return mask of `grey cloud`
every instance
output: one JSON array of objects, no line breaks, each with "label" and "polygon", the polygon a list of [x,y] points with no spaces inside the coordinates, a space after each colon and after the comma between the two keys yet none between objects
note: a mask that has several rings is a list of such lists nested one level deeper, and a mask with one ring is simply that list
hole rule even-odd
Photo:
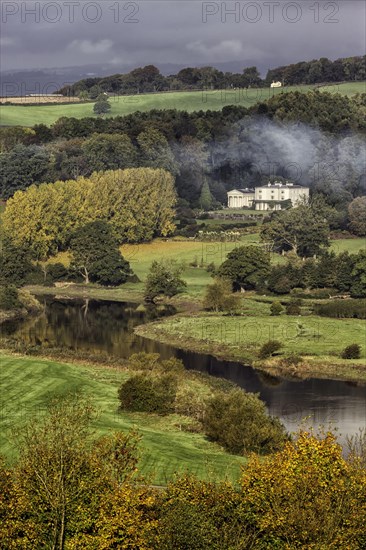
[{"label": "grey cloud", "polygon": [[[56,2],[37,2],[46,10],[39,14],[39,21],[35,22],[35,15],[21,13],[21,6],[25,4],[30,8],[37,3],[30,1],[24,3],[6,1],[2,2],[2,16],[1,69],[11,69],[33,67],[60,67],[80,65],[95,62],[111,63],[115,71],[120,61],[124,65],[135,65],[173,63],[192,65],[213,64],[220,61],[236,61],[244,66],[247,62],[254,63],[263,68],[325,56],[332,59],[353,55],[362,55],[365,50],[365,3],[361,1],[340,0],[333,2],[313,2],[301,0],[294,2],[277,1],[231,2],[203,2],[196,0],[183,0],[176,2],[153,0],[135,2],[104,0],[100,2],[75,1],[74,20],[70,19],[70,8],[64,0],[57,1],[58,13],[55,7]],[[239,5],[235,14],[228,12]],[[59,21],[52,22],[59,13]]]}]

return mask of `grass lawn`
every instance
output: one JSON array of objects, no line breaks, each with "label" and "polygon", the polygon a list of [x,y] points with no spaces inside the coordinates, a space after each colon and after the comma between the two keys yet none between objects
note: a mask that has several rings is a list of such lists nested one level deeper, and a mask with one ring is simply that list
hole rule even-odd
[{"label": "grass lawn", "polygon": [[273,317],[269,316],[269,304],[261,304],[268,309],[268,315],[259,315],[248,309],[244,298],[243,307],[247,317],[234,317],[219,315],[208,315],[192,317],[176,317],[164,320],[160,325],[162,329],[178,336],[183,335],[192,338],[207,340],[215,344],[222,344],[231,346],[238,355],[243,350],[252,350],[269,340],[278,340],[284,344],[283,353],[297,353],[307,355],[324,355],[339,354],[345,346],[354,343],[359,343],[363,348],[363,358],[366,357],[365,341],[366,333],[366,321],[355,319],[336,319],[313,316],[290,316],[284,315]]},{"label": "grass lawn", "polygon": [[[332,372],[332,364],[339,366],[344,370],[327,377],[341,377],[366,380],[366,321],[357,319],[334,319],[310,315],[296,316],[283,315],[274,317],[270,316],[270,303],[254,301],[250,298],[242,298],[242,316],[227,316],[220,314],[204,313],[188,316],[176,316],[138,327],[136,333],[146,337],[169,343],[175,346],[200,352],[210,353],[222,358],[241,361],[248,364],[257,360],[257,352],[261,345],[269,340],[278,340],[283,344],[280,355],[299,354],[314,360],[317,364],[309,375],[321,376],[322,371]],[[363,352],[360,359],[348,362],[339,358],[341,352],[348,345],[358,342]],[[357,366],[353,373],[347,367]],[[322,365],[317,359],[324,359],[324,370]]]},{"label": "grass lawn", "polygon": [[119,429],[125,431],[133,427],[137,428],[142,437],[142,457],[140,463],[140,468],[143,474],[152,476],[152,483],[163,485],[178,471],[192,471],[202,478],[209,479],[211,475],[221,479],[227,477],[235,482],[239,474],[239,465],[244,463],[244,459],[227,454],[218,446],[205,440],[201,434],[189,433],[180,430],[179,425],[184,419],[176,415],[165,417],[140,413],[118,413],[117,387],[128,377],[128,371],[111,368],[74,365],[36,358],[12,357],[0,354],[0,375],[2,403],[2,413],[0,419],[0,449],[5,456],[12,457],[14,451],[9,439],[12,426],[17,426],[31,414],[41,410],[52,396],[64,394],[71,391],[82,391],[91,397],[101,413],[95,427],[100,435],[110,430]]},{"label": "grass lawn", "polygon": [[[206,91],[165,92],[154,94],[145,94],[126,96],[110,97],[111,111],[108,116],[126,115],[138,111],[148,111],[152,109],[175,109],[188,112],[214,110],[220,110],[227,105],[240,105],[249,107],[260,101],[264,101],[275,95],[292,91],[306,92],[317,87],[313,85],[304,85],[273,89],[267,88]],[[52,125],[59,117],[70,117],[81,118],[95,116],[93,112],[93,103],[82,103],[84,104],[60,105],[22,106],[0,105],[0,125],[11,126],[15,125],[30,126],[41,123]],[[365,88],[365,83],[359,82],[352,82],[344,84],[328,86],[319,89],[347,95],[353,95]]]},{"label": "grass lawn", "polygon": [[360,82],[347,82],[339,84],[333,84],[327,85],[320,87],[320,91],[323,91],[331,93],[339,93],[343,95],[351,96],[357,93],[366,93],[366,82],[362,81]]},{"label": "grass lawn", "polygon": [[342,252],[347,251],[352,254],[356,254],[361,250],[366,250],[366,238],[356,238],[354,239],[342,239],[332,240],[330,250],[331,250],[338,254]]}]

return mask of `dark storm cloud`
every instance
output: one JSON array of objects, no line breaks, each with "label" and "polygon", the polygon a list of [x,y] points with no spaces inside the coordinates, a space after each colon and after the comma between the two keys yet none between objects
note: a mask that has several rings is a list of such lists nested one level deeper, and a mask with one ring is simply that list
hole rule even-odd
[{"label": "dark storm cloud", "polygon": [[132,67],[150,63],[173,63],[189,65],[213,64],[217,62],[238,61],[244,66],[250,62],[266,67],[324,56],[333,58],[364,54],[365,49],[365,5],[363,1],[343,0],[332,2],[295,1],[205,2],[193,0],[175,2],[154,0],[138,1],[124,1],[106,0],[95,2],[85,0],[31,1],[24,2],[3,0],[1,7],[1,69],[86,65],[93,63],[109,63],[113,72],[122,67]]}]

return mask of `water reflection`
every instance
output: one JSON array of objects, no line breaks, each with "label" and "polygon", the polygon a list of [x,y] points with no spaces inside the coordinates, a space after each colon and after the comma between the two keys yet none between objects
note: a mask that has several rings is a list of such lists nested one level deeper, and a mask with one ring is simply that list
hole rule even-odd
[{"label": "water reflection", "polygon": [[347,434],[355,433],[359,427],[366,427],[366,386],[338,381],[315,379],[303,381],[286,380],[260,373],[249,367],[237,363],[219,360],[211,356],[188,352],[136,336],[133,332],[133,328],[140,324],[174,313],[174,308],[141,307],[134,303],[126,303],[45,298],[45,312],[37,318],[31,318],[21,323],[9,323],[1,327],[0,334],[13,336],[30,345],[54,346],[77,350],[87,350],[94,353],[103,351],[115,356],[126,357],[139,351],[158,352],[164,359],[174,355],[182,359],[186,367],[229,379],[248,391],[257,392],[266,403],[271,413],[280,416],[288,429],[293,432],[305,418],[307,426],[331,425],[339,430],[343,443]]}]

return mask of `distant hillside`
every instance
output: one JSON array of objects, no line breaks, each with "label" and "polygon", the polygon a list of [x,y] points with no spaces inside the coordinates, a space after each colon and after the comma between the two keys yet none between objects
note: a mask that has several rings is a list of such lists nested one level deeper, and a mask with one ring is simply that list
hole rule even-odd
[{"label": "distant hillside", "polygon": [[255,88],[268,87],[272,81],[279,81],[285,86],[302,85],[309,85],[349,81],[361,81],[366,80],[366,56],[362,56],[339,59],[334,61],[324,58],[317,60],[305,61],[269,70],[265,78],[261,78],[260,72],[256,66],[246,67],[240,73],[224,72],[212,66],[200,67],[185,67],[175,74],[164,76],[156,66],[150,65],[141,68],[137,68],[125,74],[116,74],[108,76],[85,78],[73,84],[62,87],[58,92],[68,96],[77,96],[81,94],[86,98],[94,99],[102,92],[119,95],[131,95],[145,93],[171,91],[202,90],[206,89],[217,90],[235,88]]},{"label": "distant hillside", "polygon": [[[138,112],[177,110],[189,113],[198,112],[219,111],[228,106],[250,108],[260,103],[267,102],[270,98],[283,96],[294,91],[306,94],[309,90],[317,90],[350,97],[366,92],[366,82],[350,82],[325,86],[311,85],[277,88],[263,88],[193,91],[184,91],[128,95],[110,97],[111,110],[106,118],[129,115]],[[87,124],[91,125],[91,120],[96,119],[102,124],[103,119],[97,118],[93,111],[93,104],[89,101],[76,104],[39,105],[0,105],[0,120],[2,126],[31,126],[42,123],[50,126],[61,117],[80,119],[90,117]]]}]

